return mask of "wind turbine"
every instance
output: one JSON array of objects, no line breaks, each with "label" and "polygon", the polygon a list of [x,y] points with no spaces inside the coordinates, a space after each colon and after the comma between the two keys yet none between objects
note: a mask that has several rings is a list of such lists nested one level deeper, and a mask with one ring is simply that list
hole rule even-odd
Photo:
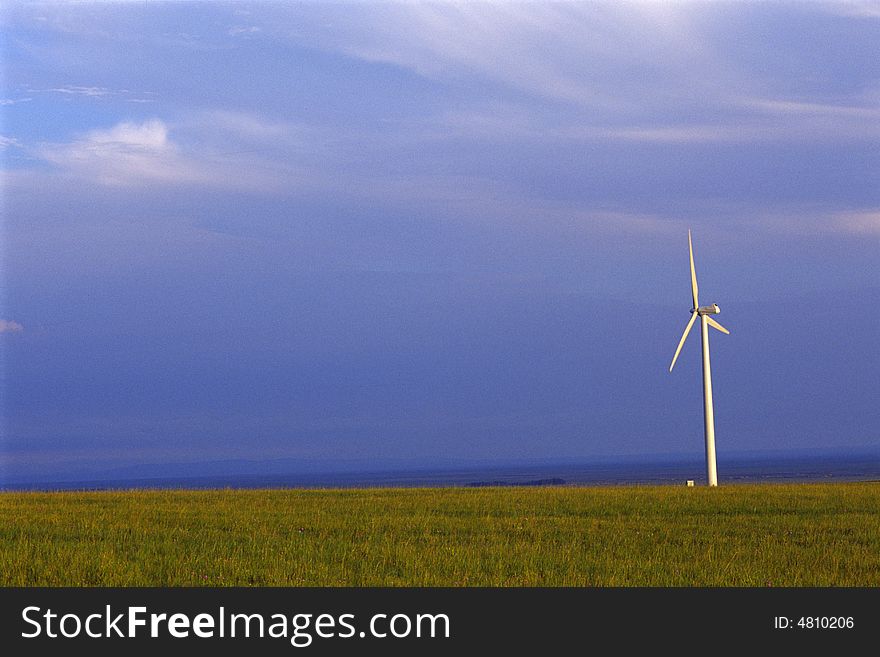
[{"label": "wind turbine", "polygon": [[688,236],[693,307],[690,311],[691,316],[676,350],[668,371],[672,371],[683,345],[698,316],[701,321],[702,347],[702,359],[704,407],[705,442],[708,486],[717,486],[717,474],[715,448],[714,421],[708,331],[709,325],[725,334],[729,334],[728,330],[718,323],[712,316],[721,312],[717,304],[700,307],[698,301],[698,288],[694,262],[691,233],[688,229]]}]

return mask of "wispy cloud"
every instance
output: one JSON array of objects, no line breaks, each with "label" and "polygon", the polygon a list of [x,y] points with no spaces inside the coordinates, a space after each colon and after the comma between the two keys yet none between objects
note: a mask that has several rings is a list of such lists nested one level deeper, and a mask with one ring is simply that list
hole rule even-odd
[{"label": "wispy cloud", "polygon": [[[292,31],[295,40],[370,62],[398,67],[430,79],[455,83],[463,78],[480,79],[490,83],[484,98],[516,99],[532,111],[502,117],[461,104],[454,119],[456,131],[481,130],[492,136],[548,132],[548,125],[534,125],[532,117],[554,112],[552,130],[572,138],[679,143],[741,142],[768,139],[876,138],[880,132],[880,111],[874,98],[862,103],[857,91],[839,98],[837,103],[797,100],[797,80],[771,56],[759,76],[750,70],[750,60],[723,39],[726,10],[715,13],[706,7],[671,3],[401,3],[338,11],[332,8],[307,14],[310,28]],[[863,14],[870,5],[854,2],[847,10]],[[789,85],[773,96],[774,81]]]},{"label": "wispy cloud", "polygon": [[199,119],[192,127],[210,131],[214,133],[227,134],[231,133],[235,136],[249,140],[264,141],[291,140],[302,134],[304,127],[285,121],[274,121],[252,113],[223,110],[213,110],[199,114]]},{"label": "wispy cloud", "polygon": [[78,95],[92,97],[101,97],[115,94],[108,89],[100,87],[92,87],[71,85],[67,86],[46,89],[45,91],[69,95]]},{"label": "wispy cloud", "polygon": [[25,102],[29,102],[33,100],[32,97],[23,97],[25,98],[7,99],[0,99],[0,106],[9,106]]},{"label": "wispy cloud", "polygon": [[742,106],[772,115],[783,116],[816,116],[849,117],[876,120],[880,119],[880,109],[875,102],[868,106],[838,105],[827,103],[806,102],[778,99],[766,99],[751,98],[740,101]]},{"label": "wispy cloud", "polygon": [[649,143],[735,143],[781,141],[795,141],[800,142],[826,140],[843,141],[874,140],[880,138],[880,111],[863,108],[834,108],[827,111],[803,112],[796,108],[789,113],[782,108],[789,104],[781,102],[773,104],[779,109],[773,116],[741,115],[734,120],[720,121],[716,124],[703,123],[691,124],[684,122],[674,125],[650,125],[602,127],[591,126],[562,129],[560,133],[573,138],[619,140]]},{"label": "wispy cloud", "polygon": [[73,142],[64,144],[45,144],[38,150],[44,159],[74,174],[93,178],[102,184],[111,185],[122,185],[155,182],[179,183],[184,182],[206,182],[206,175],[194,162],[184,156],[176,144],[169,139],[167,125],[160,120],[154,119],[139,124],[124,122],[105,130],[94,130]]},{"label": "wispy cloud", "polygon": [[849,233],[870,235],[880,237],[880,209],[867,210],[850,212],[840,212],[833,215],[832,218],[833,224],[840,229]]},{"label": "wispy cloud", "polygon": [[0,333],[15,333],[22,332],[24,328],[21,324],[15,321],[11,320],[0,319]]},{"label": "wispy cloud", "polygon": [[257,26],[234,26],[227,31],[227,34],[231,36],[243,36],[252,35],[261,32],[261,28]]},{"label": "wispy cloud", "polygon": [[120,99],[131,102],[155,102],[158,96],[157,92],[125,89],[112,89],[108,87],[76,85],[63,85],[59,86],[41,89],[27,88],[27,93],[38,93],[55,94],[70,98],[76,97],[94,99]]},{"label": "wispy cloud", "polygon": [[874,0],[840,0],[833,2],[815,3],[824,10],[834,14],[851,18],[880,19],[880,4]]},{"label": "wispy cloud", "polygon": [[0,135],[0,150],[2,150],[11,147],[20,147],[20,143],[18,139],[11,137]]},{"label": "wispy cloud", "polygon": [[658,119],[635,124],[600,122],[581,122],[573,119],[548,121],[521,108],[498,106],[491,109],[459,110],[442,115],[435,120],[436,128],[413,131],[413,137],[440,138],[454,136],[482,139],[526,139],[545,141],[549,139],[590,142],[617,142],[686,144],[767,142],[771,141],[859,140],[880,138],[880,109],[858,106],[834,106],[780,101],[753,102],[749,109],[733,117],[717,118],[715,123],[681,121],[667,124]]},{"label": "wispy cloud", "polygon": [[[427,78],[454,78],[463,74],[477,75],[541,97],[599,107],[618,107],[624,99],[612,97],[582,72],[585,60],[601,58],[609,35],[604,30],[616,31],[606,20],[586,21],[583,31],[571,29],[573,23],[583,23],[585,8],[572,4],[512,4],[496,5],[480,3],[441,4],[401,3],[331,14],[326,17],[332,27],[299,37],[366,61],[390,64],[413,71]],[[618,30],[614,33],[623,38],[626,34]]]},{"label": "wispy cloud", "polygon": [[867,237],[880,237],[880,208],[873,207],[848,209],[830,206],[802,205],[795,204],[762,210],[749,210],[749,217],[742,217],[742,211],[730,207],[727,212],[741,217],[735,222],[740,226],[746,228],[745,234],[753,231],[795,236],[834,236],[847,235]]},{"label": "wispy cloud", "polygon": [[[142,122],[121,122],[109,128],[92,130],[70,142],[41,144],[34,150],[37,157],[56,166],[63,174],[75,178],[84,178],[110,187],[133,187],[158,184],[176,186],[210,186],[238,190],[257,190],[270,191],[298,183],[296,168],[277,161],[266,160],[252,150],[227,147],[223,150],[212,148],[205,142],[184,147],[171,137],[169,126],[162,119],[155,118]],[[214,143],[222,142],[222,134],[214,134]]]}]

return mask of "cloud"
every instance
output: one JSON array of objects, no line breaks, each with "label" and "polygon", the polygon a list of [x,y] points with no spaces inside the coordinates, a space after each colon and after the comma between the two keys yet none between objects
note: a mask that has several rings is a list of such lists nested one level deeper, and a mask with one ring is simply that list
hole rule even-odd
[{"label": "cloud", "polygon": [[[504,4],[441,4],[411,3],[385,5],[329,14],[326,18],[332,21],[306,38],[317,41],[319,45],[365,61],[389,64],[410,70],[426,78],[443,79],[472,75],[499,81],[506,85],[541,97],[599,106],[618,106],[618,102],[605,94],[569,64],[596,50],[597,39],[570,27],[584,17],[582,8],[574,5]],[[585,29],[595,25],[587,22]]]},{"label": "cloud", "polygon": [[841,212],[834,214],[832,218],[834,226],[846,232],[857,234],[880,236],[880,209],[873,209],[871,210],[849,212]]},{"label": "cloud", "polygon": [[[843,141],[875,140],[880,138],[880,111],[860,108],[834,108],[825,112],[817,111],[804,114],[795,109],[793,116],[782,110],[775,117],[743,116],[734,121],[722,122],[715,124],[690,124],[642,126],[571,128],[562,132],[574,138],[620,140],[647,143],[735,143],[781,141],[795,141],[799,142],[824,140]],[[789,105],[779,100],[778,106]]]},{"label": "cloud", "polygon": [[11,137],[0,135],[0,151],[10,147],[20,147],[21,145],[18,139]]},{"label": "cloud", "polygon": [[[56,166],[62,174],[77,179],[87,179],[109,187],[134,187],[152,185],[221,187],[231,190],[251,190],[270,191],[293,187],[299,181],[297,169],[279,160],[273,161],[262,158],[251,149],[231,147],[225,138],[230,132],[215,129],[212,140],[199,142],[184,147],[172,139],[168,125],[160,119],[154,118],[140,123],[125,121],[106,129],[95,129],[67,143],[43,143],[34,150],[37,157]],[[274,133],[274,128],[249,124],[238,120],[253,132],[269,135]],[[225,143],[223,150],[217,150],[209,145]]]},{"label": "cloud", "polygon": [[793,138],[802,140],[825,139],[880,139],[880,110],[875,99],[866,94],[857,99],[860,103],[841,104],[810,102],[781,98],[770,99],[756,98],[732,99],[732,103],[738,104],[744,112],[740,120],[746,131],[752,131],[757,138]]},{"label": "cloud", "polygon": [[97,86],[63,85],[56,87],[41,89],[26,88],[29,93],[40,93],[59,94],[68,98],[79,97],[94,99],[101,99],[120,98],[129,102],[154,102],[159,94],[149,91],[135,91],[128,89],[113,89]]},{"label": "cloud", "polygon": [[46,89],[45,91],[64,94],[67,95],[79,95],[93,97],[98,97],[112,95],[112,92],[108,89],[100,87],[72,86],[64,86],[62,87]]},{"label": "cloud", "polygon": [[737,142],[765,139],[770,135],[767,130],[758,129],[752,126],[735,125],[683,124],[681,125],[635,126],[566,126],[550,131],[559,138],[581,141],[617,141],[643,143],[668,143],[687,144]]},{"label": "cloud", "polygon": [[[872,207],[853,209],[846,209],[830,206],[800,205],[796,204],[763,210],[754,210],[749,212],[750,218],[741,217],[738,224],[748,229],[742,233],[747,234],[753,231],[767,231],[778,234],[805,236],[839,236],[880,237],[880,208]],[[744,209],[728,208],[727,213],[742,216]]]},{"label": "cloud", "polygon": [[806,102],[782,98],[726,97],[727,112],[707,113],[703,121],[693,117],[675,122],[674,117],[660,114],[633,122],[629,116],[595,118],[586,121],[580,116],[555,116],[550,120],[521,103],[493,103],[486,107],[468,109],[460,108],[438,117],[436,126],[459,136],[498,138],[531,138],[543,140],[549,138],[579,141],[619,141],[649,143],[741,143],[774,140],[800,141],[880,139],[880,93],[864,92],[848,104],[837,103]]},{"label": "cloud", "polygon": [[435,130],[423,129],[421,135],[414,133],[412,137],[437,139],[451,135],[479,139],[517,139],[545,141],[551,139],[579,142],[622,142],[668,144],[737,143],[777,141],[856,140],[880,138],[880,110],[867,107],[822,105],[769,100],[749,102],[751,109],[734,117],[719,118],[714,122],[684,122],[664,124],[657,118],[653,125],[649,122],[634,124],[599,122],[579,122],[575,120],[543,120],[523,107],[519,108],[497,105],[491,109],[457,110],[437,117]]},{"label": "cloud", "polygon": [[682,101],[702,105],[711,102],[732,86],[729,71],[719,77],[713,35],[706,27],[705,11],[672,3],[641,3],[528,2],[522,3],[394,3],[349,7],[324,7],[302,12],[287,33],[292,39],[312,47],[338,52],[364,61],[398,67],[429,79],[455,83],[464,80],[489,82],[485,95],[513,94],[553,106],[583,109],[585,118],[592,116],[616,117],[622,113],[637,116],[672,107]]},{"label": "cloud", "polygon": [[253,34],[260,32],[261,28],[254,26],[236,26],[229,29],[227,33],[231,36],[241,36]]},{"label": "cloud", "polygon": [[206,182],[206,175],[196,163],[182,155],[177,145],[170,140],[166,124],[157,118],[140,124],[124,122],[105,130],[93,130],[74,142],[63,144],[44,144],[39,151],[44,159],[72,173],[92,178],[105,185],[119,185],[156,182],[180,183],[185,182]]},{"label": "cloud", "polygon": [[23,331],[23,326],[19,323],[12,320],[8,320],[0,319],[0,333],[17,333]]},{"label": "cloud", "polygon": [[862,118],[873,120],[880,120],[880,111],[875,104],[869,107],[845,105],[838,105],[823,103],[812,103],[787,100],[761,99],[747,99],[740,102],[743,106],[773,115],[790,116],[832,116]]},{"label": "cloud", "polygon": [[880,19],[880,5],[874,0],[839,0],[836,2],[818,3],[816,4],[824,10],[842,16],[850,18]]},{"label": "cloud", "polygon": [[282,122],[272,121],[251,113],[222,110],[216,110],[204,113],[193,127],[206,127],[215,133],[231,133],[244,139],[258,141],[285,141],[302,132],[302,127],[288,122]]},{"label": "cloud", "polygon": [[170,147],[167,135],[167,127],[161,120],[153,119],[139,125],[131,123],[121,123],[108,130],[96,130],[89,133],[88,138],[92,143],[101,144],[112,144],[151,149],[164,149]]},{"label": "cloud", "polygon": [[25,102],[29,102],[33,100],[31,97],[24,97],[26,98],[10,99],[0,99],[0,106],[10,106],[16,104]]},{"label": "cloud", "polygon": [[[759,74],[737,44],[728,41],[730,8],[715,10],[703,4],[657,3],[404,3],[311,10],[302,16],[290,38],[307,45],[341,53],[371,63],[399,67],[426,78],[456,84],[466,79],[488,82],[483,99],[504,97],[529,109],[516,116],[500,117],[460,103],[455,129],[485,129],[491,136],[548,133],[548,125],[535,125],[532,116],[553,116],[551,128],[575,138],[654,143],[748,142],[769,139],[780,140],[876,138],[880,133],[880,112],[874,99],[861,97],[855,90],[838,98],[803,103],[811,89],[784,64],[789,59],[797,61],[798,52],[769,55]],[[810,73],[815,77],[836,74],[830,65]],[[760,16],[734,13],[747,27]],[[828,49],[839,44],[831,37],[816,47]],[[866,4],[854,3],[849,10],[864,12]],[[852,75],[865,68],[854,62]]]}]

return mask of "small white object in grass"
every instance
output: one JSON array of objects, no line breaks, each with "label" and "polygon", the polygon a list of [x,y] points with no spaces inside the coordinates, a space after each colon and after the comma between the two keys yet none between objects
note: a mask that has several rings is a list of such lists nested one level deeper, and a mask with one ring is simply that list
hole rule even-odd
[{"label": "small white object in grass", "polygon": [[686,483],[687,487],[694,487],[694,480],[687,480]]}]

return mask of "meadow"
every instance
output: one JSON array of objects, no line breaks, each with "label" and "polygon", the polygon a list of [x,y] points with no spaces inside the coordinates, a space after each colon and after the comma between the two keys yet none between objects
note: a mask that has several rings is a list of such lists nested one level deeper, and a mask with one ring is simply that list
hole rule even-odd
[{"label": "meadow", "polygon": [[716,489],[676,487],[562,487],[304,490],[153,490],[104,492],[0,493],[0,583],[4,586],[725,586],[880,586],[880,482],[722,486]]}]

